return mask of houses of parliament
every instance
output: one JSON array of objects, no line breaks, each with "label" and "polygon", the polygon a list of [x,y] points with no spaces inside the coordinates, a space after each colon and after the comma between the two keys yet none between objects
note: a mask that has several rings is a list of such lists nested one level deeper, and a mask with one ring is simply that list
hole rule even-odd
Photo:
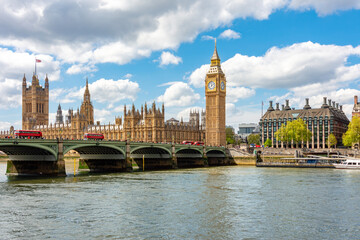
[{"label": "houses of parliament", "polygon": [[[103,134],[106,140],[155,142],[159,143],[164,142],[169,142],[180,143],[185,140],[192,141],[203,141],[206,145],[221,146],[225,146],[226,142],[225,131],[225,109],[226,81],[224,73],[221,69],[220,61],[215,42],[215,47],[211,62],[210,68],[205,78],[206,112],[190,111],[189,122],[180,121],[173,118],[165,121],[165,109],[163,103],[161,109],[156,106],[155,101],[150,107],[146,104],[139,109],[135,109],[134,105],[129,109],[124,106],[123,117],[115,117],[115,122],[112,124],[100,124],[100,122],[94,122],[94,108],[91,101],[91,97],[87,80],[82,102],[80,107],[75,111],[69,109],[65,118],[62,114],[62,110],[59,103],[55,123],[49,123],[49,81],[47,75],[45,79],[45,87],[42,87],[37,76],[33,74],[31,85],[27,87],[27,80],[24,74],[22,86],[22,129],[41,131],[44,138],[49,139],[83,139],[84,133],[99,133]],[[0,135],[6,134],[3,131]]]}]

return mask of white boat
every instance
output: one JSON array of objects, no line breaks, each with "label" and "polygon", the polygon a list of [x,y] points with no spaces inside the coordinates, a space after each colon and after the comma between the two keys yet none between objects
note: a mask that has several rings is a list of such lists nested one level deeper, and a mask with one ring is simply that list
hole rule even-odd
[{"label": "white boat", "polygon": [[347,158],[339,163],[333,163],[334,167],[338,169],[360,169],[360,159],[351,158]]}]

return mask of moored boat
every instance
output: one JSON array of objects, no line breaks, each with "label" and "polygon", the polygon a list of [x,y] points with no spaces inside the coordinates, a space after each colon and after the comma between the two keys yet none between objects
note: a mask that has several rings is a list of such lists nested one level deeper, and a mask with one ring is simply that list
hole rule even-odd
[{"label": "moored boat", "polygon": [[334,167],[338,169],[359,169],[360,171],[360,159],[351,158],[347,158],[339,163],[333,163]]}]

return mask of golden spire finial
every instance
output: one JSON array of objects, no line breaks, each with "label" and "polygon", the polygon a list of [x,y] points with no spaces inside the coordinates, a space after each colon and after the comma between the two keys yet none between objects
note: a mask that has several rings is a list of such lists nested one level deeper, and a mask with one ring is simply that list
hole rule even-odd
[{"label": "golden spire finial", "polygon": [[215,46],[213,55],[211,59],[211,66],[220,66],[220,59],[218,55],[217,48],[217,42],[215,37]]}]

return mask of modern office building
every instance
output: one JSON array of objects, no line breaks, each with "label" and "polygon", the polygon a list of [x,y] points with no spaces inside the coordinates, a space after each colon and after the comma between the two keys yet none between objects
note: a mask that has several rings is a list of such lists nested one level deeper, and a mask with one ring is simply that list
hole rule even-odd
[{"label": "modern office building", "polygon": [[263,144],[268,139],[272,140],[273,146],[277,148],[290,147],[295,145],[290,143],[286,147],[283,142],[278,141],[275,137],[275,133],[283,124],[287,124],[288,121],[292,121],[299,118],[303,119],[309,129],[312,133],[312,137],[310,141],[303,143],[301,147],[313,148],[329,148],[328,137],[331,133],[335,135],[338,145],[342,145],[342,135],[346,132],[349,122],[348,118],[342,110],[342,106],[329,99],[327,103],[327,97],[324,97],[322,106],[319,108],[311,108],[308,97],[306,100],[305,106],[301,109],[292,109],[289,105],[289,100],[286,100],[286,106],[282,105],[282,109],[279,108],[279,103],[276,103],[276,108],[274,109],[271,100],[267,111],[260,120],[261,136],[261,140]]}]

